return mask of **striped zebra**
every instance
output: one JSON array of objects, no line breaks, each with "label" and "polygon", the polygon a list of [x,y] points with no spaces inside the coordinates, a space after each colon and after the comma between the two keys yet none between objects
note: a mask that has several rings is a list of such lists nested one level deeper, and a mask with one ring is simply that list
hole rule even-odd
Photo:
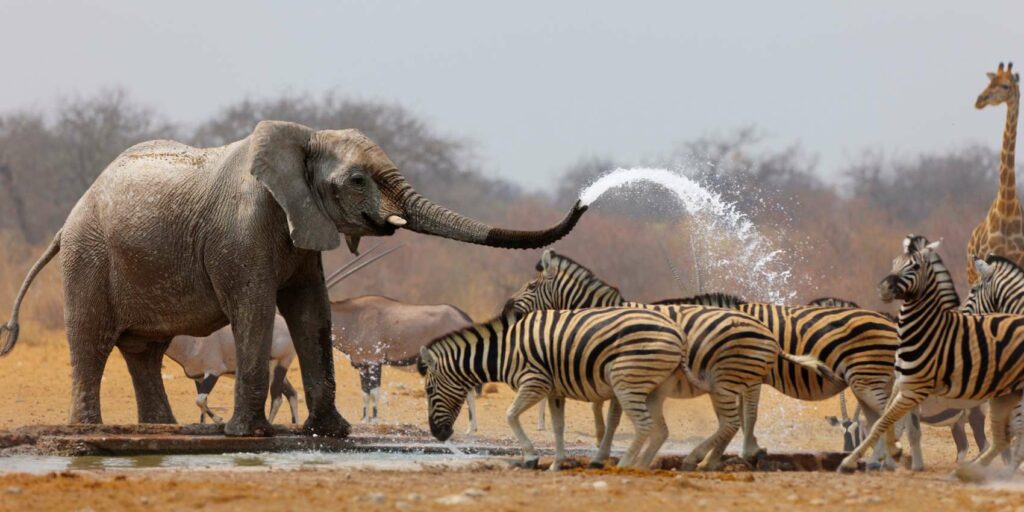
[{"label": "striped zebra", "polygon": [[[742,455],[747,459],[755,458],[760,451],[753,433],[761,385],[781,356],[793,364],[823,372],[827,376],[831,375],[821,362],[813,358],[783,354],[770,331],[756,320],[739,312],[725,309],[691,306],[657,306],[625,302],[618,290],[602,281],[585,267],[568,258],[547,250],[538,264],[540,276],[524,285],[507,303],[505,309],[509,313],[522,313],[550,309],[573,309],[608,306],[644,307],[658,311],[669,317],[678,325],[688,344],[688,374],[676,373],[674,386],[666,390],[673,398],[690,398],[709,393],[719,422],[719,429],[689,453],[685,461],[702,469],[715,466],[741,424],[745,425]],[[618,422],[619,406],[612,401],[596,461],[599,465],[607,455]],[[597,430],[601,431],[600,416],[596,415]]]},{"label": "striped zebra", "polygon": [[[959,404],[936,398],[932,398],[921,404],[917,410],[917,416],[921,423],[934,427],[949,426],[956,450],[956,462],[960,463],[965,460],[970,447],[965,425],[970,424],[976,444],[980,452],[987,447],[987,438],[985,434],[986,404]],[[808,302],[808,306],[821,306],[851,308],[861,308],[856,302],[836,297],[822,297]],[[850,451],[860,442],[849,445],[850,437],[844,427],[844,443],[845,451]],[[857,407],[852,420],[847,420],[844,413],[844,420],[854,425],[862,425],[858,420],[861,407]],[[843,423],[833,417],[828,417],[830,424],[836,425]],[[896,322],[896,316],[883,311],[885,316]]]},{"label": "striped zebra", "polygon": [[[979,279],[975,283],[961,309],[966,313],[985,314],[994,312],[1024,315],[1024,270],[1011,259],[995,255],[990,255],[986,260],[975,259],[974,263]],[[1013,456],[1015,467],[1024,461],[1024,438],[1017,438]],[[1013,423],[1016,429],[1024,429],[1024,402],[1015,410]]]},{"label": "striped zebra", "polygon": [[[556,454],[551,469],[557,471],[564,459],[564,400],[601,401],[615,397],[633,423],[637,434],[618,466],[649,466],[668,433],[662,410],[664,394],[658,390],[674,383],[670,377],[686,365],[685,341],[673,322],[654,311],[626,308],[602,308],[576,311],[547,310],[524,315],[504,314],[488,322],[477,324],[435,339],[422,349],[418,368],[425,377],[429,424],[433,435],[444,442],[452,435],[454,422],[468,393],[474,386],[490,382],[504,382],[518,392],[507,412],[507,420],[523,449],[525,467],[536,468],[538,457],[519,420],[521,414],[544,399],[548,400],[556,443]],[[638,453],[646,442],[647,448],[638,459]]]},{"label": "striped zebra", "polygon": [[932,395],[957,400],[988,400],[992,440],[975,462],[986,465],[1009,446],[1011,414],[1020,401],[1024,387],[1024,316],[1003,314],[976,315],[959,312],[953,281],[936,249],[940,242],[929,243],[924,237],[909,235],[903,241],[903,252],[894,259],[891,272],[878,285],[879,296],[886,302],[896,299],[902,301],[898,321],[900,342],[896,362],[896,393],[881,419],[874,425],[869,435],[841,464],[839,471],[853,472],[865,450],[909,411]]},{"label": "striped zebra", "polygon": [[[780,361],[773,369],[766,382],[787,396],[800,400],[817,401],[828,399],[850,388],[866,418],[869,429],[883,413],[892,391],[895,378],[893,368],[898,341],[895,324],[882,314],[871,310],[830,307],[790,306],[761,303],[749,303],[740,297],[719,293],[711,293],[686,298],[662,300],[654,304],[695,304],[732,308],[751,316],[769,328],[783,353],[807,356],[823,361],[840,380],[832,381],[786,361]],[[887,433],[885,443],[877,446],[868,467],[895,466],[892,458],[886,455],[898,456],[900,452],[896,445],[896,432]],[[923,470],[923,457],[920,441],[920,431],[912,421],[908,433],[911,446],[913,470]]]}]

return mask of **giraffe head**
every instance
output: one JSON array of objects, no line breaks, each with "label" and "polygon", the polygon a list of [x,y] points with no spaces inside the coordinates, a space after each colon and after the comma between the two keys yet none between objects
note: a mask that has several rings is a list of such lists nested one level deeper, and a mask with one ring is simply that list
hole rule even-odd
[{"label": "giraffe head", "polygon": [[1019,73],[1013,73],[1012,70],[1013,65],[1011,61],[1005,68],[1002,62],[995,73],[987,73],[990,82],[978,97],[976,103],[976,108],[981,109],[987,106],[991,106],[998,105],[1018,96],[1019,92],[1018,84],[1019,80]]}]

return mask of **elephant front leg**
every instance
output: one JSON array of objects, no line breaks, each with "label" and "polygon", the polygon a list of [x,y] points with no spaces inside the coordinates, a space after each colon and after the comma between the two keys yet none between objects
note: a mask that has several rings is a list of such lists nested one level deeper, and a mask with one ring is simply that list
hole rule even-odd
[{"label": "elephant front leg", "polygon": [[266,418],[265,407],[269,390],[269,375],[267,363],[270,358],[274,313],[273,304],[265,306],[248,305],[235,307],[229,316],[231,321],[231,326],[236,342],[236,356],[237,362],[234,411],[232,416],[225,426],[225,434],[231,436],[273,436],[272,426]]},{"label": "elephant front leg", "polygon": [[335,382],[329,301],[317,258],[316,278],[278,292],[278,307],[288,326],[299,360],[306,401],[309,414],[303,428],[303,434],[336,437],[348,437],[351,426],[339,413],[335,404]]}]

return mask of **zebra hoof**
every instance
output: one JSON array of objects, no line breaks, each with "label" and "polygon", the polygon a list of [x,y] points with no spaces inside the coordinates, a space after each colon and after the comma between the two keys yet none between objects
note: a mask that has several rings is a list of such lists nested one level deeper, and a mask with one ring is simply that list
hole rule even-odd
[{"label": "zebra hoof", "polygon": [[841,465],[837,468],[837,472],[841,474],[852,474],[856,472],[856,467],[849,467],[842,465]]},{"label": "zebra hoof", "polygon": [[589,462],[589,463],[587,467],[591,469],[602,469],[606,466],[605,465],[603,461],[595,461],[597,460]]},{"label": "zebra hoof", "polygon": [[523,463],[523,467],[526,469],[537,469],[538,465],[539,459],[535,458],[533,459],[525,460]]}]

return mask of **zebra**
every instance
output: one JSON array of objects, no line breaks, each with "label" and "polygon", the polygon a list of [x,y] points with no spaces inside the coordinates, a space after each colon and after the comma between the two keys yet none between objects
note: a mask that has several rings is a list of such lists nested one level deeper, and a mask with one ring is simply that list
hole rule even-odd
[{"label": "zebra", "polygon": [[[756,458],[761,451],[753,434],[761,385],[780,356],[796,364],[820,371],[827,377],[835,378],[822,363],[814,358],[782,354],[771,332],[756,320],[739,312],[725,309],[689,306],[657,306],[625,302],[618,290],[597,278],[590,270],[571,259],[548,250],[544,252],[538,266],[541,276],[528,282],[506,302],[505,311],[510,314],[549,309],[573,309],[608,306],[644,307],[658,311],[673,319],[689,343],[689,374],[676,374],[675,385],[665,391],[674,398],[690,398],[709,393],[719,422],[719,429],[689,453],[684,461],[704,470],[717,464],[729,442],[735,435],[741,423],[745,425],[742,456],[748,460]],[[608,413],[608,424],[603,429],[598,408],[595,421],[596,430],[604,432],[594,466],[599,466],[607,455],[619,418],[619,406],[612,400]]]},{"label": "zebra", "polygon": [[[985,260],[975,259],[974,265],[979,277],[970,291],[961,309],[968,313],[982,314],[995,312],[1024,315],[1024,270],[1012,260],[1001,256],[990,254]],[[1013,424],[1017,430],[1024,428],[1024,400],[1015,410]],[[1012,456],[1018,466],[1024,456],[1024,438],[1017,438],[1017,446]]]},{"label": "zebra", "polygon": [[[949,426],[956,450],[956,463],[965,461],[970,446],[965,427],[969,423],[977,446],[981,452],[987,447],[987,438],[985,434],[986,404],[965,404],[959,407],[944,400],[932,398],[926,401],[915,411],[920,422],[934,427]],[[843,421],[831,416],[825,419],[832,425],[844,427],[844,451],[851,451],[864,436],[864,432],[858,432],[859,437],[851,438],[849,428],[854,425],[863,430],[863,423],[859,422],[860,409],[858,405],[851,421],[843,411]],[[808,306],[823,306],[849,308],[861,308],[856,302],[836,297],[822,297],[808,302]],[[887,312],[881,312],[895,323],[897,320],[895,316]],[[900,436],[897,428],[897,438]]]},{"label": "zebra", "polygon": [[[898,343],[894,324],[878,313],[862,310],[839,310],[832,308],[790,307],[748,303],[741,298],[720,293],[669,301],[675,304],[694,304],[739,310],[746,323],[752,317],[769,330],[774,352],[785,356],[777,360],[764,380],[789,396],[804,400],[822,400],[836,395],[849,385],[865,411],[869,422],[873,422],[883,411],[892,389],[894,352]],[[585,267],[566,256],[547,249],[536,267],[540,275],[523,286],[505,306],[524,311],[548,308],[576,308],[627,304],[618,289],[606,283]],[[827,362],[829,373],[840,377],[843,382],[833,382],[826,376],[816,376],[803,365],[791,359],[796,355]],[[744,439],[743,454],[748,457],[760,451],[753,433],[754,424],[744,421]],[[895,437],[891,436],[887,447],[878,447],[874,464],[880,465],[887,452],[896,455]],[[911,437],[916,461],[920,461],[919,437]],[[745,412],[743,418],[756,417],[756,411]],[[743,407],[756,407],[756,402],[745,402]]]},{"label": "zebra", "polygon": [[[467,394],[474,386],[490,382],[504,382],[518,392],[505,417],[523,449],[523,465],[529,468],[537,467],[538,456],[518,419],[522,413],[544,399],[548,400],[556,443],[556,455],[550,470],[558,470],[564,459],[564,400],[602,401],[615,396],[634,425],[637,434],[618,466],[649,466],[668,433],[661,406],[665,396],[660,389],[672,384],[671,375],[686,367],[686,342],[669,318],[653,311],[627,308],[601,308],[575,311],[546,310],[523,315],[503,314],[490,321],[474,325],[435,339],[421,349],[418,369],[425,378],[429,423],[432,434],[442,442],[452,435],[453,425]],[[644,454],[637,455],[646,442]]]},{"label": "zebra", "polygon": [[1010,415],[1020,402],[1024,385],[1024,316],[1004,314],[975,315],[960,311],[952,279],[937,250],[940,241],[929,243],[925,237],[909,235],[903,240],[903,251],[893,261],[892,270],[878,285],[879,296],[884,301],[902,300],[898,321],[900,343],[895,366],[897,375],[896,392],[881,419],[874,425],[866,439],[844,459],[839,468],[840,472],[853,472],[865,450],[909,411],[932,395],[955,400],[988,400],[992,440],[984,452],[975,460],[983,467],[1009,446]]}]

